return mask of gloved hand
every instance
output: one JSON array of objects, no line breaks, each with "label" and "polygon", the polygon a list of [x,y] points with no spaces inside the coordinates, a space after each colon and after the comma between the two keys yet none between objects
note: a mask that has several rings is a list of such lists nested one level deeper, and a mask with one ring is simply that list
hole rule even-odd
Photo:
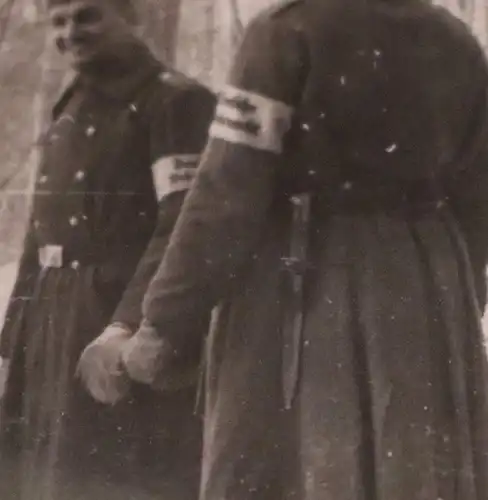
[{"label": "gloved hand", "polygon": [[87,346],[81,355],[76,372],[87,390],[95,400],[105,404],[115,404],[128,393],[130,386],[130,381],[123,369],[121,356],[123,347],[129,340],[132,334],[129,328],[119,324],[108,325],[103,333]]},{"label": "gloved hand", "polygon": [[140,328],[124,346],[122,354],[122,360],[126,370],[131,379],[137,382],[150,385],[154,382],[159,371],[172,356],[172,353],[168,345],[152,325],[146,322],[142,322]]},{"label": "gloved hand", "polygon": [[127,372],[131,379],[137,382],[149,385],[154,389],[160,391],[176,391],[196,385],[200,372],[200,362],[201,348],[184,349],[180,352],[174,349],[167,339],[161,337],[155,327],[144,321],[137,332],[124,346],[122,356],[123,363]]},{"label": "gloved hand", "polygon": [[5,393],[7,379],[8,377],[10,365],[10,360],[4,358],[0,358],[0,399],[2,399]]}]

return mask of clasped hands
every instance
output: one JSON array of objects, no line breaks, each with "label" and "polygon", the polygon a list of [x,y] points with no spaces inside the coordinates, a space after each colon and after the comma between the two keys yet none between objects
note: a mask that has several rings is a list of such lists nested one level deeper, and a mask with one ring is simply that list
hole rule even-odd
[{"label": "clasped hands", "polygon": [[172,353],[167,347],[167,343],[158,334],[154,327],[143,321],[137,332],[134,335],[126,325],[116,323],[108,326],[103,333],[87,346],[80,357],[76,372],[85,387],[94,399],[102,403],[114,405],[126,396],[130,392],[131,381],[152,385],[160,369],[165,363],[165,359],[171,358]]}]

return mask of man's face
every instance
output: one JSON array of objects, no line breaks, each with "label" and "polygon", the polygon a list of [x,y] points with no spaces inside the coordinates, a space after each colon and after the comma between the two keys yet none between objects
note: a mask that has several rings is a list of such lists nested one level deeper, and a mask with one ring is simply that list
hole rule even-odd
[{"label": "man's face", "polygon": [[108,0],[102,1],[98,0],[71,0],[59,5],[52,6],[49,11],[51,25],[55,42],[60,51],[71,57],[71,64],[76,67],[120,54],[123,50],[124,45],[132,36],[132,28],[118,10]]}]

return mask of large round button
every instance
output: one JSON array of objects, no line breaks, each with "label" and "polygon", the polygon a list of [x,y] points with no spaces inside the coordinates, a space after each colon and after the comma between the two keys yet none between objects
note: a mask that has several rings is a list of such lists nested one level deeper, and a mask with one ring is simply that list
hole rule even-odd
[{"label": "large round button", "polygon": [[82,170],[78,170],[75,175],[75,179],[78,181],[82,181],[85,177],[85,172]]},{"label": "large round button", "polygon": [[69,218],[69,223],[71,226],[75,226],[78,225],[79,221],[79,219],[77,217],[73,216]]},{"label": "large round button", "polygon": [[96,130],[96,128],[92,125],[91,125],[87,127],[85,131],[87,137],[91,137],[95,134]]},{"label": "large round button", "polygon": [[80,268],[80,262],[78,260],[74,260],[70,263],[70,267],[75,270]]}]

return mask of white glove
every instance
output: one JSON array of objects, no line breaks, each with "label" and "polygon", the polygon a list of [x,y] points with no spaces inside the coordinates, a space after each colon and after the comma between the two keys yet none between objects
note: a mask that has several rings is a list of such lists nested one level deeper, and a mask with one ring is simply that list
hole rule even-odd
[{"label": "white glove", "polygon": [[80,357],[77,369],[77,374],[92,397],[103,404],[115,404],[129,392],[130,382],[123,370],[121,354],[124,346],[132,336],[130,329],[124,325],[118,324],[108,325],[103,333],[87,346]]},{"label": "white glove", "polygon": [[159,371],[164,363],[166,342],[158,334],[155,328],[148,324],[143,322],[137,332],[129,341],[125,343],[122,354],[122,360],[127,372],[131,379],[138,382],[150,385],[154,382]]},{"label": "white glove", "polygon": [[3,398],[4,394],[5,394],[6,384],[9,372],[10,366],[10,361],[9,359],[1,358],[0,356],[0,399]]}]

